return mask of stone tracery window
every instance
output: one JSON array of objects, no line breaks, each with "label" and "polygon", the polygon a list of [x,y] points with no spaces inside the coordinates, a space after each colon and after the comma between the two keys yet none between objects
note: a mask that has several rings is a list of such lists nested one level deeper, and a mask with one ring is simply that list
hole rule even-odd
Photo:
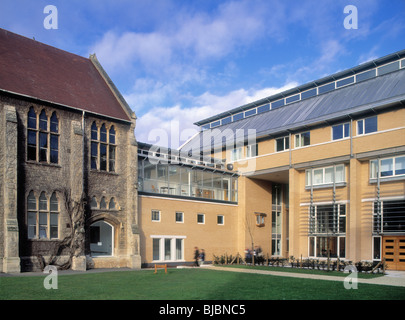
[{"label": "stone tracery window", "polygon": [[99,129],[96,123],[97,122],[93,122],[91,128],[91,169],[103,171],[115,172],[116,146],[116,134],[114,126],[110,126],[109,130],[104,122]]},{"label": "stone tracery window", "polygon": [[27,126],[27,160],[56,164],[58,163],[59,147],[59,121],[56,112],[51,113],[53,114],[49,118],[44,108],[42,109],[38,117],[33,107],[31,107],[28,113]]}]

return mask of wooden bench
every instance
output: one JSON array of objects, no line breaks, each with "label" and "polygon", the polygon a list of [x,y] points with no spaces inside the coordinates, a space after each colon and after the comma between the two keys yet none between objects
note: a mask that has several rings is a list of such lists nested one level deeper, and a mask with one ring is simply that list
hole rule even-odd
[{"label": "wooden bench", "polygon": [[159,265],[155,264],[155,273],[154,271],[155,275],[157,273],[157,269],[160,268],[164,268],[165,270],[166,275],[167,273],[167,264],[161,265]]}]

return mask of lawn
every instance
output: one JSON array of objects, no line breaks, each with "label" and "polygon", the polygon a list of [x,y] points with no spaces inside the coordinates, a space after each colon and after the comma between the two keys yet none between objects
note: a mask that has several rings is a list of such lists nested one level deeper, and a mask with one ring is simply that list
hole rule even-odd
[{"label": "lawn", "polygon": [[85,273],[69,275],[58,275],[58,289],[45,289],[43,285],[46,274],[39,276],[0,277],[0,300],[22,299],[51,300],[98,300],[102,299],[151,300],[282,300],[320,299],[325,300],[377,300],[403,300],[405,296],[405,288],[399,287],[372,285],[359,283],[357,290],[346,290],[342,282],[305,279],[275,276],[200,269],[169,269],[166,275],[162,269],[156,274],[151,270],[129,271],[120,271],[97,273]]}]

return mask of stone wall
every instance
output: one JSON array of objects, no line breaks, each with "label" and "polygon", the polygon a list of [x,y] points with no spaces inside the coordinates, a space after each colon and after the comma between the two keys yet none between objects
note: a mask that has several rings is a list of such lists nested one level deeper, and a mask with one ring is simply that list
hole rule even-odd
[{"label": "stone wall", "polygon": [[[83,269],[84,254],[89,254],[89,226],[95,221],[104,220],[114,225],[115,237],[113,256],[108,258],[108,266],[140,268],[139,241],[133,231],[137,231],[137,193],[136,184],[137,162],[137,148],[134,135],[135,119],[131,123],[93,116],[74,110],[51,105],[44,105],[4,95],[0,97],[0,245],[0,271],[7,272],[11,270],[10,257],[14,257],[14,268],[20,269],[20,258],[22,271],[39,270],[37,255],[47,256],[71,230],[70,220],[64,204],[64,190],[69,190],[73,200],[79,201],[84,194],[86,200],[85,211],[86,222],[85,229],[85,242],[82,259],[75,259],[75,267]],[[30,106],[34,108],[38,115],[43,108],[49,116],[56,110],[59,122],[59,156],[57,164],[27,160],[27,119]],[[59,203],[59,239],[28,239],[27,212],[27,197],[32,190],[37,198],[45,191],[47,199],[55,192]],[[107,172],[90,169],[90,149],[91,125],[93,121],[114,125],[116,132],[116,172]],[[94,209],[90,208],[90,200],[94,196],[99,200],[104,196],[109,201],[113,196],[117,205],[115,210]]]}]

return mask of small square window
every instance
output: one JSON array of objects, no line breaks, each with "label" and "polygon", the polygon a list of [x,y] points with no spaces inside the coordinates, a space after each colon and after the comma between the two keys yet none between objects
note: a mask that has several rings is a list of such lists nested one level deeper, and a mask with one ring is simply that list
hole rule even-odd
[{"label": "small square window", "polygon": [[184,221],[184,213],[182,212],[176,212],[175,215],[175,221],[178,223],[183,223]]},{"label": "small square window", "polygon": [[220,225],[224,225],[224,216],[222,215],[218,215],[217,218],[217,224]]},{"label": "small square window", "polygon": [[151,215],[151,217],[152,221],[159,222],[160,220],[160,211],[156,210],[152,210]]},{"label": "small square window", "polygon": [[200,224],[204,224],[205,222],[205,215],[203,214],[197,214],[197,223]]},{"label": "small square window", "polygon": [[261,227],[265,226],[265,220],[266,214],[262,213],[255,213],[256,217],[256,226]]}]

